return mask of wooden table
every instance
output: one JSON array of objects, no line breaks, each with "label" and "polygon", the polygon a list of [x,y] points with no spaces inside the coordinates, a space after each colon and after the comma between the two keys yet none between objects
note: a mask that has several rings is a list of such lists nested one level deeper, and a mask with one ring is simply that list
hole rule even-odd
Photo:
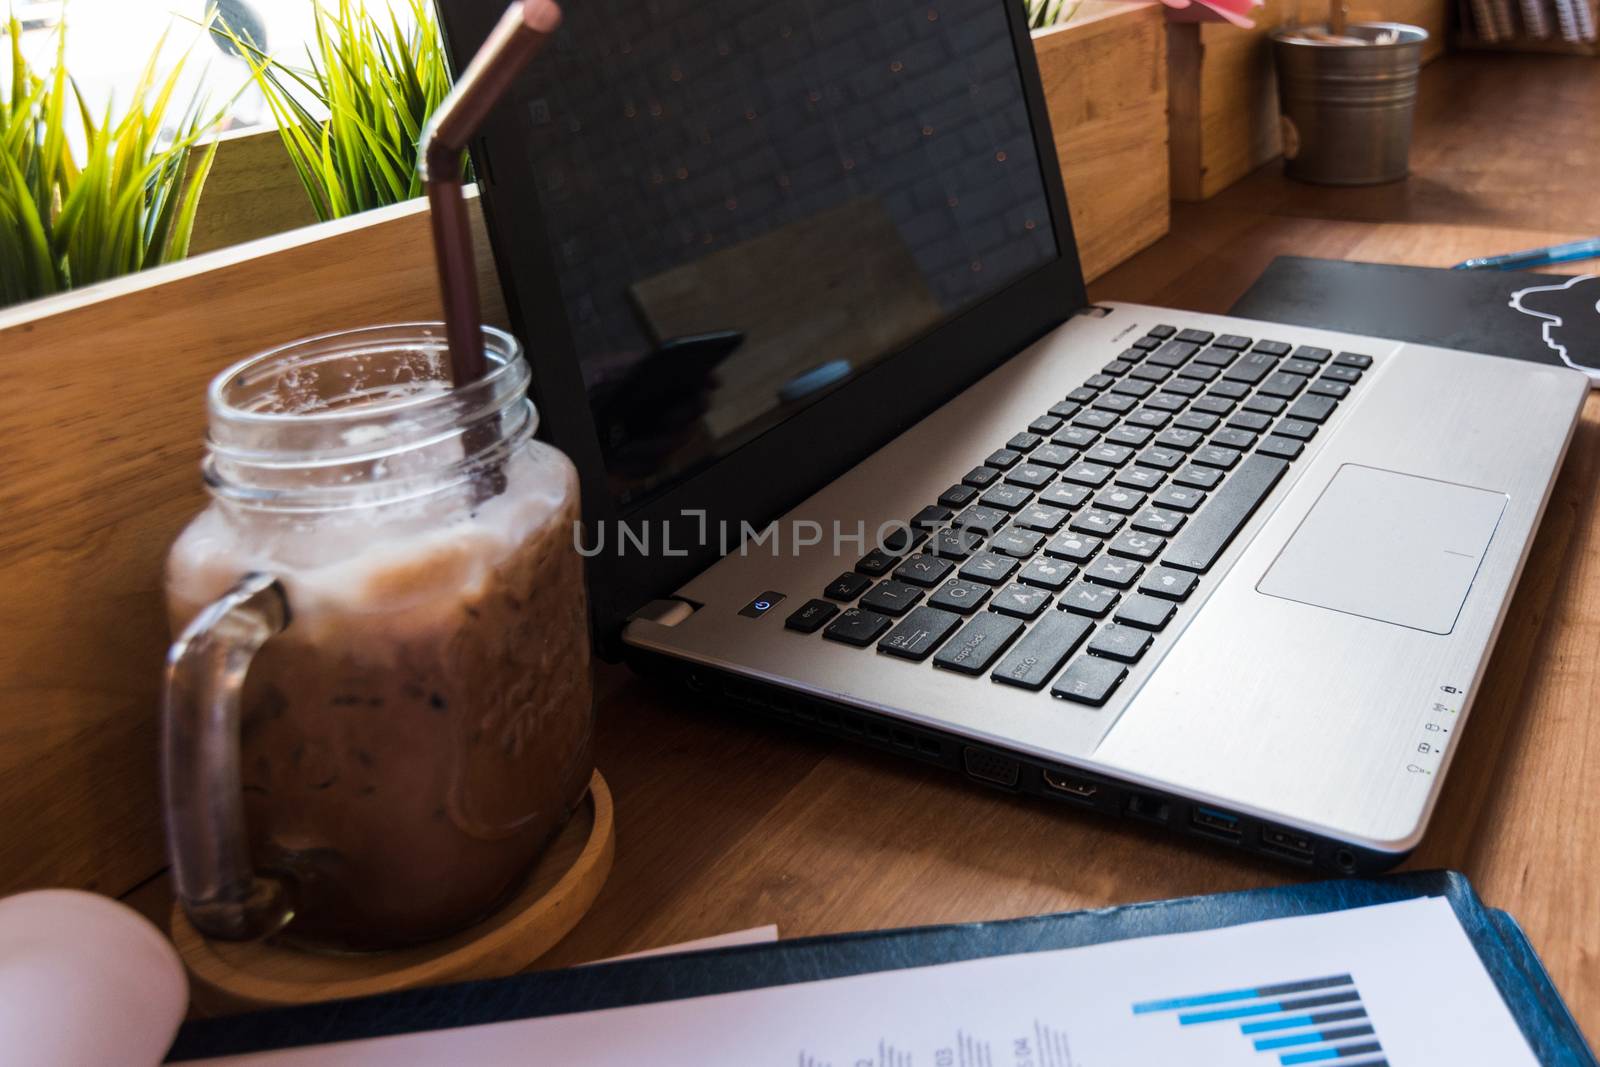
[{"label": "wooden table", "polygon": [[[603,671],[599,760],[617,798],[618,853],[615,869],[594,910],[541,966],[568,964],[771,922],[787,937],[870,928],[997,918],[1285,883],[1303,874],[1131,824],[987,791],[949,774],[833,742],[709,712],[688,699],[664,696],[616,667]],[[1287,253],[1436,265],[1467,257],[1599,233],[1600,64],[1580,59],[1466,55],[1443,59],[1425,73],[1411,180],[1381,189],[1337,190],[1291,185],[1271,166],[1206,204],[1175,206],[1172,235],[1099,281],[1091,295],[1224,312],[1275,255]],[[1592,1041],[1600,1035],[1600,729],[1589,713],[1600,700],[1600,404],[1591,396],[1429,834],[1409,865],[1466,871],[1487,903],[1509,909],[1524,925]]]}]

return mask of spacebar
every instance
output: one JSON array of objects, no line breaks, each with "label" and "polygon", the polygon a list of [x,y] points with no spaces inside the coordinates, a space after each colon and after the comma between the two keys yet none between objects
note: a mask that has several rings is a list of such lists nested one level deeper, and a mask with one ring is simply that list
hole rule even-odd
[{"label": "spacebar", "polygon": [[1288,469],[1287,461],[1255,454],[1243,462],[1170,544],[1161,561],[1168,566],[1202,573],[1210,568]]}]

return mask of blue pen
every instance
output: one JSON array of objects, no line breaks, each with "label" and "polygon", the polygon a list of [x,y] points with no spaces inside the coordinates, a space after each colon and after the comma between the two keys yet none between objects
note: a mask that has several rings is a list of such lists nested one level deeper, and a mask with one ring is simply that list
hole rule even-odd
[{"label": "blue pen", "polygon": [[1512,270],[1563,263],[1592,258],[1600,257],[1600,237],[1596,237],[1539,248],[1485,257],[1471,258],[1455,265],[1452,269],[1459,270],[1491,269],[1498,270]]}]

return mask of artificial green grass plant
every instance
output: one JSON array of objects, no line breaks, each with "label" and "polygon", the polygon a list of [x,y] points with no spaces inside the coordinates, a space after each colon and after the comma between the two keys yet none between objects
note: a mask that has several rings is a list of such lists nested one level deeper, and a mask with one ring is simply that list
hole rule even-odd
[{"label": "artificial green grass plant", "polygon": [[246,58],[274,116],[284,143],[319,218],[324,221],[423,195],[416,148],[426,121],[450,89],[450,77],[440,34],[429,0],[408,0],[413,26],[407,31],[391,9],[383,20],[368,11],[365,0],[337,0],[336,8],[315,0],[315,39],[307,48],[307,67],[295,67],[268,55],[226,25],[217,26]]},{"label": "artificial green grass plant", "polygon": [[[201,151],[191,165],[190,150],[215,123],[197,92],[172,133],[162,133],[184,60],[159,80],[155,69],[165,35],[152,53],[122,117],[115,118],[110,102],[99,119],[91,113],[64,67],[65,23],[59,28],[54,69],[43,77],[31,68],[21,50],[21,22],[9,14],[11,77],[0,81],[0,306],[45,296],[183,258],[187,254],[194,217],[214,151],[214,144]],[[83,154],[81,165],[69,141],[68,124],[81,122]]]}]

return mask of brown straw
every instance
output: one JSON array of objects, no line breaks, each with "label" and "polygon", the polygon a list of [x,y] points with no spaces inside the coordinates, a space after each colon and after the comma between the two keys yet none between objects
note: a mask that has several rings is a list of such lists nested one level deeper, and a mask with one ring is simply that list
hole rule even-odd
[{"label": "brown straw", "polygon": [[487,370],[470,227],[462,193],[461,156],[493,107],[498,103],[561,22],[561,10],[553,0],[517,0],[513,2],[435,113],[420,139],[421,174],[428,193],[453,384],[459,386],[481,378]]}]

